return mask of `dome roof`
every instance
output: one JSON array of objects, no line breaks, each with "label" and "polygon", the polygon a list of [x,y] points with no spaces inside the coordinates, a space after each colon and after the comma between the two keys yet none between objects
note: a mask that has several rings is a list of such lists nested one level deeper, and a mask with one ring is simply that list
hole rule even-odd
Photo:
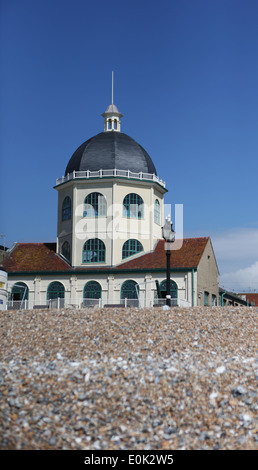
[{"label": "dome roof", "polygon": [[110,132],[102,132],[91,138],[82,144],[73,154],[67,166],[65,175],[74,171],[84,171],[88,170],[93,171],[97,171],[101,169],[117,169],[128,170],[139,173],[140,172],[148,173],[157,175],[155,167],[148,153],[133,139],[124,133],[112,131]]}]

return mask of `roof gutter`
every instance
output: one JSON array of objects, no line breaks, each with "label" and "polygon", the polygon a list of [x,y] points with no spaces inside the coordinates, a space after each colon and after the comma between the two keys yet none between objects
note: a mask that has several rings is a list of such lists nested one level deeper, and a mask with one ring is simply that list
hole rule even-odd
[{"label": "roof gutter", "polygon": [[[128,269],[106,269],[100,270],[102,269],[90,270],[78,270],[56,271],[24,271],[10,272],[6,269],[9,277],[35,275],[54,275],[52,276],[61,275],[72,275],[76,274],[77,275],[82,274],[80,275],[99,274],[108,274],[141,273],[152,272],[156,273],[161,272],[166,272],[165,266],[164,268]],[[193,272],[197,271],[197,267],[191,268],[191,267],[175,268],[171,269],[171,273],[176,272]]]}]

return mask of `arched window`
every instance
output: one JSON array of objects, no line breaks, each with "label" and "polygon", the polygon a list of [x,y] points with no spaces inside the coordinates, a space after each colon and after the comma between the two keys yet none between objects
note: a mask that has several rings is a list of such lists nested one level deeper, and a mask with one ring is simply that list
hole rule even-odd
[{"label": "arched window", "polygon": [[[176,299],[178,294],[178,287],[175,281],[171,280],[170,281],[170,292],[171,298]],[[166,297],[167,289],[167,281],[165,280],[160,283],[160,291],[163,299],[164,298]]]},{"label": "arched window", "polygon": [[102,289],[100,284],[98,282],[94,281],[90,281],[85,284],[83,294],[84,299],[97,299],[101,298],[102,293]]},{"label": "arched window", "polygon": [[114,123],[114,130],[117,130],[117,121],[115,118]]},{"label": "arched window", "polygon": [[85,242],[83,249],[83,257],[82,262],[85,263],[96,263],[100,262],[104,263],[105,261],[105,246],[102,240],[95,238],[97,239],[90,239]]},{"label": "arched window", "polygon": [[101,193],[95,192],[94,193],[90,193],[85,199],[84,204],[84,211],[83,216],[86,217],[97,217],[106,216],[106,202],[105,198]]},{"label": "arched window", "polygon": [[122,250],[122,259],[124,259],[135,254],[140,252],[143,251],[143,247],[141,243],[138,240],[134,239],[128,239],[124,244]]},{"label": "arched window", "polygon": [[139,303],[138,298],[138,292],[139,287],[137,283],[135,281],[131,280],[127,280],[122,284],[121,289],[121,300],[126,299],[128,299],[127,306],[130,306],[137,307]]},{"label": "arched window", "polygon": [[62,298],[62,300],[65,296],[65,289],[62,283],[57,281],[53,281],[55,282],[50,283],[47,290],[47,300]]},{"label": "arched window", "polygon": [[66,196],[63,202],[62,209],[62,221],[68,220],[71,219],[71,198],[68,196]]},{"label": "arched window", "polygon": [[154,213],[154,222],[158,224],[160,224],[160,204],[158,200],[158,199],[155,200]]},{"label": "arched window", "polygon": [[28,300],[29,290],[27,285],[23,282],[18,282],[14,284],[11,291],[11,299],[9,300],[17,301]]},{"label": "arched window", "polygon": [[121,291],[121,299],[126,299],[124,298],[133,299],[137,299],[138,297],[138,293],[137,288],[138,290],[138,285],[135,281],[131,280],[127,280],[122,284]]},{"label": "arched window", "polygon": [[62,247],[61,252],[64,257],[69,261],[70,261],[70,245],[68,241],[65,241],[62,245]]},{"label": "arched window", "polygon": [[131,193],[126,196],[125,197],[123,201],[123,216],[133,218],[143,218],[144,214],[144,205],[143,200],[139,195],[134,193]]},{"label": "arched window", "polygon": [[112,121],[110,118],[108,121],[108,129],[112,129]]}]

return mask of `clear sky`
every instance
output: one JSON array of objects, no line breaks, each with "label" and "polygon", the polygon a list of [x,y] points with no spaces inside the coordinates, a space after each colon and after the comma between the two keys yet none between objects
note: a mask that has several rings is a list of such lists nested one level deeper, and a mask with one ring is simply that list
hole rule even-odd
[{"label": "clear sky", "polygon": [[166,204],[184,204],[184,236],[211,236],[221,276],[221,286],[238,291],[244,289],[258,289],[258,212],[257,208],[258,102],[258,0],[134,0],[117,2],[77,0],[0,0],[1,73],[0,144],[1,166],[1,210],[0,233],[5,235],[5,244],[10,247],[15,241],[56,241],[57,193],[53,188],[56,178],[61,177],[72,154],[81,143],[103,130],[103,113],[111,101],[111,74],[114,69],[114,102],[123,114],[122,131],[131,136],[145,148],[155,163],[159,177],[167,182]]}]

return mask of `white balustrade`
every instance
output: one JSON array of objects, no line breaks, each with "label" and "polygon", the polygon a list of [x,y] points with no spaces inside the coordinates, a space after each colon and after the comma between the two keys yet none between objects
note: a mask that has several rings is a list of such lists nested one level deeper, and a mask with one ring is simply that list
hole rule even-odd
[{"label": "white balustrade", "polygon": [[102,178],[109,177],[115,177],[130,178],[142,180],[147,180],[156,182],[165,188],[165,182],[156,175],[142,172],[136,173],[129,170],[111,169],[105,170],[101,169],[97,171],[74,171],[56,180],[56,184],[57,186],[61,184],[65,183],[71,180],[78,179]]}]

